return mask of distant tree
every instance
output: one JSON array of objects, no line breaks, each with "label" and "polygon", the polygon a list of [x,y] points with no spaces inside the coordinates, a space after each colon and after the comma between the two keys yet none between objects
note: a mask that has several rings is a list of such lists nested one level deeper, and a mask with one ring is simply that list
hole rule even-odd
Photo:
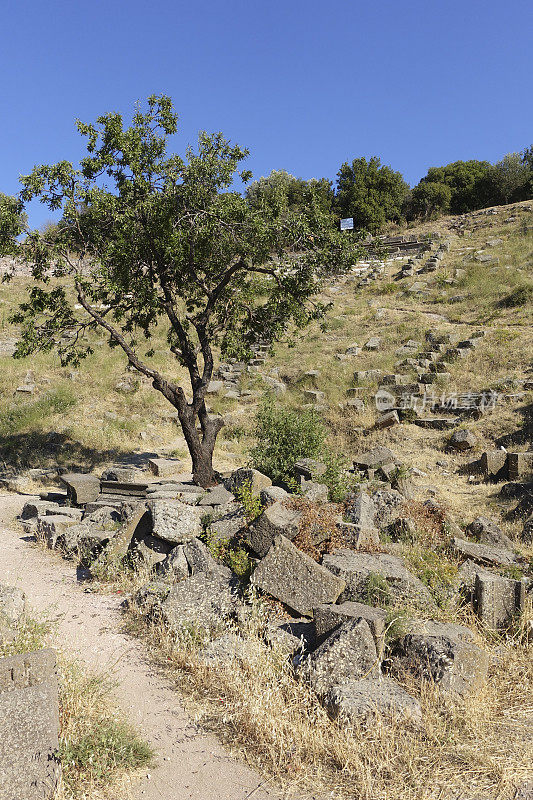
[{"label": "distant tree", "polygon": [[16,248],[16,240],[24,230],[27,220],[26,216],[23,211],[23,206],[20,199],[0,193],[0,256],[4,256],[14,252]]},{"label": "distant tree", "polygon": [[331,212],[334,198],[334,192],[331,182],[324,178],[320,179],[312,179],[308,181],[294,176],[284,170],[273,170],[269,176],[261,178],[251,183],[245,194],[247,200],[253,209],[267,211],[277,217],[282,216],[288,212],[303,211],[306,206],[317,205],[323,213]]},{"label": "distant tree", "polygon": [[401,174],[388,166],[382,166],[379,158],[373,157],[368,161],[364,158],[355,159],[350,163],[343,163],[337,175],[336,207],[341,217],[353,217],[355,228],[368,230],[373,233],[379,232],[386,221],[400,221],[402,212],[402,205],[409,189]]},{"label": "distant tree", "polygon": [[522,154],[522,161],[526,168],[528,172],[528,177],[526,187],[526,199],[533,199],[533,144],[531,146],[525,149]]},{"label": "distant tree", "polygon": [[[292,326],[300,327],[324,313],[324,307],[314,299],[324,279],[353,263],[353,244],[331,227],[330,218],[315,205],[285,216],[282,223],[266,211],[254,208],[239,194],[229,190],[237,172],[245,182],[251,175],[239,168],[248,153],[219,134],[200,133],[197,152],[189,147],[184,158],[167,153],[168,138],[177,131],[177,119],[170,98],[151,96],[145,113],[137,109],[131,126],[125,129],[121,115],[112,112],[98,118],[96,124],[77,123],[80,133],[87,138],[87,154],[78,168],[67,161],[35,167],[31,174],[22,178],[24,202],[38,197],[51,211],[62,211],[62,223],[49,238],[43,231],[32,231],[18,249],[32,266],[34,283],[14,319],[23,329],[16,356],[57,349],[63,364],[75,364],[92,351],[85,333],[99,328],[107,332],[109,344],[121,348],[131,366],[151,380],[153,385],[176,409],[191,457],[195,482],[206,488],[217,481],[211,458],[223,419],[209,415],[204,398],[214,370],[214,346],[225,354],[246,357],[256,339],[277,340]],[[164,376],[154,364],[150,340],[156,326],[164,326],[170,351],[188,371],[189,396],[174,374]]]},{"label": "distant tree", "polygon": [[495,167],[486,161],[469,160],[471,161],[459,161],[440,167],[433,167],[429,169],[427,174],[419,183],[435,183],[447,185],[451,189],[450,214],[460,214],[493,204],[494,198],[493,193]]},{"label": "distant tree", "polygon": [[495,176],[496,188],[501,197],[501,202],[505,204],[526,199],[529,175],[528,167],[523,160],[523,154],[519,153],[509,153],[500,161],[495,164],[496,172]]},{"label": "distant tree", "polygon": [[411,219],[416,218],[421,218],[425,220],[434,219],[441,215],[449,212],[452,191],[449,186],[443,183],[430,182],[424,183],[420,182],[411,192],[406,213],[406,216]]}]

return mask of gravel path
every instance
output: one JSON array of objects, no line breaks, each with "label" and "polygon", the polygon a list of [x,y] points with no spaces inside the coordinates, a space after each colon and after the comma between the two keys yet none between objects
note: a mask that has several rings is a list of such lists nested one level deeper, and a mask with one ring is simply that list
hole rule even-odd
[{"label": "gravel path", "polygon": [[58,623],[58,641],[64,651],[78,657],[90,668],[109,671],[117,683],[117,697],[128,717],[157,751],[157,765],[130,788],[130,800],[188,800],[192,798],[208,800],[279,800],[279,794],[272,794],[259,776],[229,756],[216,739],[201,732],[188,716],[180,703],[179,696],[149,665],[140,642],[121,631],[120,597],[86,593],[77,581],[73,565],[58,559],[28,542],[12,522],[26,498],[16,495],[0,495],[0,582],[19,587],[26,593],[30,607],[37,613],[47,612]]}]

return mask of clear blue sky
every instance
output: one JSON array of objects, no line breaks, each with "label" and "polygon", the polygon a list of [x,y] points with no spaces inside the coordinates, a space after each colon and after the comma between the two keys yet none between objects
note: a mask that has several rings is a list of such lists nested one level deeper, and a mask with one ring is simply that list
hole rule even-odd
[{"label": "clear blue sky", "polygon": [[[414,185],[430,166],[471,158],[494,160],[533,143],[533,0],[341,0],[187,0],[91,0],[2,0],[0,64],[0,192],[17,193],[19,174],[29,172],[35,163],[50,163],[62,159],[77,160],[82,154],[83,139],[75,131],[74,119],[90,121],[103,112],[117,110],[130,115],[134,102],[156,92],[171,94],[181,119],[176,149],[195,141],[198,129],[218,130],[252,151],[248,164],[257,178],[281,167],[298,176],[334,178],[341,163],[356,157],[377,155]],[[45,208],[31,206],[30,222],[38,226],[50,216]]]}]

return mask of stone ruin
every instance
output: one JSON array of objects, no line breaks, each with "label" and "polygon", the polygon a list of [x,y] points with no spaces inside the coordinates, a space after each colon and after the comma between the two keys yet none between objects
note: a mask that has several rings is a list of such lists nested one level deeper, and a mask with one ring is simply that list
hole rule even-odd
[{"label": "stone ruin", "polygon": [[[327,487],[319,482],[326,466],[306,458],[295,466],[295,478],[302,489],[295,505],[294,496],[255,470],[239,469],[207,492],[192,484],[191,476],[178,472],[180,463],[156,458],[151,464],[151,472],[121,466],[107,470],[102,476],[71,474],[62,476],[66,491],[46,494],[25,504],[22,514],[24,527],[68,555],[81,560],[92,573],[117,559],[146,570],[150,578],[133,600],[145,616],[163,621],[172,631],[199,627],[210,640],[200,655],[207,665],[229,663],[246,649],[240,626],[250,609],[239,577],[214,557],[206,542],[238,543],[249,551],[255,566],[250,583],[260,595],[281,602],[287,613],[271,612],[264,633],[264,646],[275,642],[293,661],[296,676],[310,685],[333,716],[341,716],[349,722],[378,712],[421,725],[419,702],[404,691],[394,677],[407,670],[419,678],[433,681],[452,700],[480,690],[487,677],[489,656],[471,629],[430,619],[437,603],[427,585],[411,572],[395,545],[417,527],[404,503],[413,496],[412,484],[394,453],[384,446],[357,455],[353,465],[362,483],[346,504],[344,515],[327,503]],[[504,629],[513,624],[533,586],[528,564],[515,553],[511,542],[493,521],[480,517],[464,530],[446,519],[447,546],[462,563],[445,601],[453,607],[468,603],[487,628]],[[330,526],[318,523],[305,530],[310,544],[320,555],[313,557],[302,548],[302,520],[309,505],[335,511]],[[247,484],[260,498],[264,510],[250,523],[238,498],[239,488]],[[392,609],[404,609],[408,619],[402,631],[385,643],[390,614],[376,599],[376,591]],[[421,504],[428,513],[444,516],[436,501],[430,499]],[[379,539],[384,532],[392,543],[384,548]]]}]

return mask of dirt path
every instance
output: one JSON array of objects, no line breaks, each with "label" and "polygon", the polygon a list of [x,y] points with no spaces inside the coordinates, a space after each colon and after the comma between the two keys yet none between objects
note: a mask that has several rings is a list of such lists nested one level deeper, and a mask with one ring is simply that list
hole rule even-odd
[{"label": "dirt path", "polygon": [[22,506],[25,498],[15,495],[0,495],[0,582],[20,587],[26,594],[31,608],[40,613],[47,611],[58,621],[58,642],[64,650],[77,656],[90,667],[108,670],[117,682],[117,697],[128,716],[158,752],[157,766],[130,788],[130,800],[188,800],[194,798],[205,800],[278,800],[280,795],[271,793],[259,776],[230,757],[215,739],[200,732],[180,705],[179,696],[149,665],[144,655],[141,643],[121,632],[120,597],[99,595],[85,592],[77,582],[73,565],[55,558],[24,540],[21,533],[13,529],[11,522]]}]

